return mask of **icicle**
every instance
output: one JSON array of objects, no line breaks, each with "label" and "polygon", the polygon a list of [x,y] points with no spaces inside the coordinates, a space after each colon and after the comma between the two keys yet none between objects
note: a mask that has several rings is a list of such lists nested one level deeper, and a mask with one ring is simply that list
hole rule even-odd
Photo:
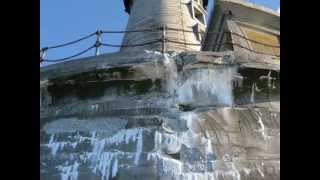
[{"label": "icicle", "polygon": [[137,145],[136,148],[136,153],[134,161],[135,165],[138,165],[139,159],[142,152],[143,144],[143,138],[142,133],[143,132],[139,131],[137,139],[138,139]]},{"label": "icicle", "polygon": [[76,160],[73,165],[65,166],[66,167],[60,166],[56,167],[61,171],[60,176],[61,176],[61,180],[77,180],[78,178],[78,173],[79,175],[78,170],[79,164]]},{"label": "icicle", "polygon": [[200,103],[198,102],[209,104],[223,104],[231,106],[233,104],[232,85],[232,80],[234,76],[234,68],[225,68],[223,69],[198,69],[192,71],[190,77],[185,81],[179,79],[179,86],[177,91],[178,95],[178,100],[180,104]]},{"label": "icicle", "polygon": [[118,159],[116,158],[113,164],[112,171],[112,177],[115,177],[117,173],[118,169]]},{"label": "icicle", "polygon": [[260,132],[264,140],[268,140],[272,138],[266,134],[265,129],[264,122],[263,124],[262,117],[262,113],[258,111],[259,112],[255,112],[257,116],[258,120],[258,124],[260,125],[260,129],[256,130],[259,132]]},{"label": "icicle", "polygon": [[255,83],[253,83],[251,90],[250,102],[253,104],[255,103]]},{"label": "icicle", "polygon": [[57,152],[61,149],[63,149],[66,144],[69,144],[66,142],[54,142],[54,134],[52,134],[50,138],[49,143],[47,145],[48,148],[50,148],[51,152],[52,155],[55,156]]}]

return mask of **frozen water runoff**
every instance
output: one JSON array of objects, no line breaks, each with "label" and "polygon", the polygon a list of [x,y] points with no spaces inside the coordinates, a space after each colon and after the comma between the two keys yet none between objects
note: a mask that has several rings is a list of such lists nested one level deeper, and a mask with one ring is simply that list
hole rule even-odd
[{"label": "frozen water runoff", "polygon": [[227,68],[203,69],[198,69],[192,71],[190,76],[188,77],[186,81],[179,81],[179,85],[177,95],[178,93],[178,98],[180,103],[184,104],[207,105],[221,105],[230,106],[233,104],[232,87],[232,80],[234,69],[229,67]]},{"label": "frozen water runoff", "polygon": [[172,56],[165,54],[164,57],[164,63],[166,71],[167,88],[170,94],[176,98],[176,103],[185,105],[200,106],[216,105],[217,106],[232,106],[233,102],[232,87],[233,76],[234,77],[236,73],[236,68],[234,67],[217,65],[216,67],[206,68],[192,69],[179,73],[177,72],[177,68],[174,59],[174,55]]},{"label": "frozen water runoff", "polygon": [[[64,147],[68,146],[74,149],[81,143],[86,140],[90,141],[92,148],[92,152],[86,152],[80,156],[80,160],[84,162],[89,162],[92,173],[101,175],[101,180],[109,180],[110,177],[115,177],[117,173],[119,164],[118,163],[118,157],[122,155],[128,155],[128,157],[132,157],[134,165],[138,165],[142,151],[143,147],[143,138],[142,133],[146,131],[147,133],[150,129],[138,128],[122,130],[112,136],[107,138],[101,138],[98,136],[98,132],[92,132],[90,137],[83,137],[79,135],[76,137],[77,141],[73,143],[63,142],[55,142],[55,136],[53,133],[51,136],[48,144],[47,145],[51,150],[51,155],[56,156],[57,152],[63,150]],[[77,180],[79,173],[79,168],[80,164],[76,161],[72,163],[67,161],[62,165],[56,167],[60,172],[60,180]],[[136,143],[136,152],[132,154],[120,151],[109,152],[105,149],[106,145],[112,145],[127,144],[131,142]]]}]

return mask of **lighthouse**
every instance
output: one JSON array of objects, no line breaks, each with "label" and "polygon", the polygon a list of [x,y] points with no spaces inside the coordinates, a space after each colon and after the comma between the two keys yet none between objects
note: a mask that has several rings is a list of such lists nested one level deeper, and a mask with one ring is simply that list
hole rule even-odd
[{"label": "lighthouse", "polygon": [[[206,11],[208,0],[124,0],[125,10],[129,15],[128,23],[126,29],[128,31],[137,31],[147,29],[151,31],[133,32],[129,32],[125,34],[122,43],[123,46],[120,51],[147,50],[153,50],[158,51],[163,50],[163,41],[159,41],[158,43],[148,44],[150,42],[165,38],[165,47],[166,51],[174,51],[178,52],[187,51],[197,51],[201,49],[201,44],[206,27],[206,19],[207,11]],[[147,45],[136,47],[127,47],[127,45],[143,44],[146,43]]]}]

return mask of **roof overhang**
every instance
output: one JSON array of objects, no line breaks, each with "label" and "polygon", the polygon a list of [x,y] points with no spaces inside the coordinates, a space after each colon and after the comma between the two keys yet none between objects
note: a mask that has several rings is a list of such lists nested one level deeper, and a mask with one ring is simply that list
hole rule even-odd
[{"label": "roof overhang", "polygon": [[216,16],[215,12],[224,13],[231,13],[233,19],[236,20],[249,23],[276,30],[280,30],[280,14],[275,10],[259,5],[254,4],[250,2],[242,0],[217,0],[216,4],[215,5],[215,9],[218,8],[222,11],[218,11],[214,10],[212,16]]}]

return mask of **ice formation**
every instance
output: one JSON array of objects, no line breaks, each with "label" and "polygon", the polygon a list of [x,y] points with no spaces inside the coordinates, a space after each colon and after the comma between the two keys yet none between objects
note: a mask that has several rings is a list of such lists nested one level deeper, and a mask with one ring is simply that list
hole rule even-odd
[{"label": "ice formation", "polygon": [[208,104],[225,105],[231,106],[233,104],[232,87],[232,80],[234,73],[234,68],[216,68],[214,69],[201,69],[193,70],[189,76],[187,80],[184,81],[180,79],[177,92],[179,101],[180,103],[185,104],[199,103],[199,102]]},{"label": "ice formation", "polygon": [[57,169],[60,170],[61,174],[60,173],[61,177],[61,180],[76,180],[78,179],[79,171],[78,173],[79,164],[76,160],[74,163],[75,164],[64,166],[58,166]]},{"label": "ice formation", "polygon": [[50,137],[49,143],[47,145],[48,148],[50,148],[51,152],[52,155],[56,155],[57,152],[62,149],[67,145],[65,144],[69,144],[66,142],[56,142],[54,141],[55,137],[55,136],[53,133]]},{"label": "ice formation", "polygon": [[271,138],[271,136],[268,136],[266,132],[265,126],[262,120],[262,113],[258,111],[255,111],[255,113],[258,119],[258,123],[260,127],[257,131],[257,132],[261,133],[262,136],[265,141],[268,140],[272,139]]},{"label": "ice formation", "polygon": [[[89,140],[92,146],[92,152],[84,153],[79,158],[85,162],[89,161],[91,165],[90,167],[93,173],[98,174],[96,173],[101,173],[101,180],[107,180],[111,177],[115,177],[117,175],[118,167],[118,156],[125,153],[118,151],[110,152],[105,149],[106,145],[111,145],[113,144],[118,145],[122,143],[128,144],[128,143],[132,142],[136,143],[136,151],[134,154],[133,163],[137,165],[139,161],[143,148],[143,132],[150,131],[149,129],[139,128],[132,129],[122,130],[116,134],[110,137],[104,138],[99,138],[98,136],[99,132],[92,132],[90,137],[83,137],[78,134],[75,138],[77,139],[77,142],[54,142],[55,136],[53,133],[50,137],[49,143],[46,145],[51,149],[52,155],[56,155],[58,150],[62,150],[67,144],[74,148],[78,145],[77,144],[82,142],[85,140]],[[77,161],[73,165],[63,166],[58,166],[57,168],[61,173],[61,179],[64,180],[76,180],[78,176],[77,171],[79,164]]]}]

